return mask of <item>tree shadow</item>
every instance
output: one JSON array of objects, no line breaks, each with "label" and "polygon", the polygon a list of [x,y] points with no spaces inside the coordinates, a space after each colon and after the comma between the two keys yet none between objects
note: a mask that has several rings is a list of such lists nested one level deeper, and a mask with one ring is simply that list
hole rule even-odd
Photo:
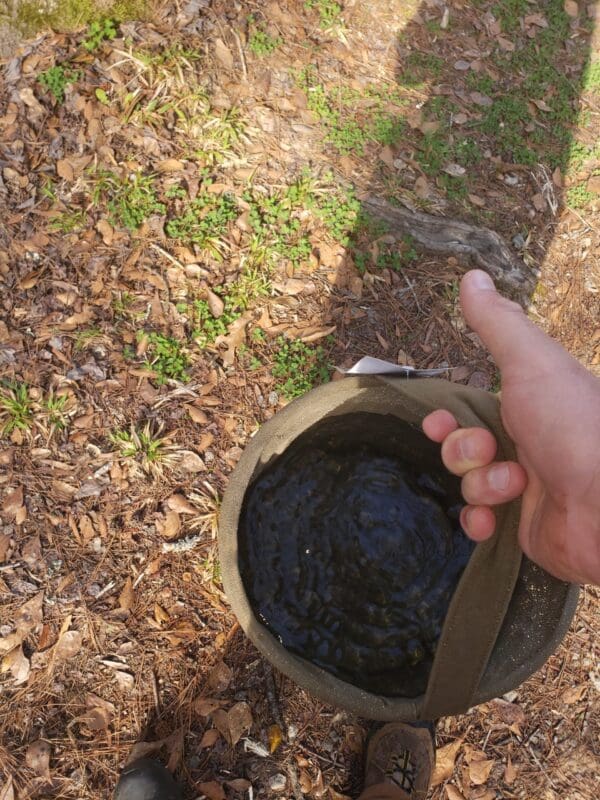
[{"label": "tree shadow", "polygon": [[[459,276],[471,265],[489,270],[501,289],[527,306],[535,294],[537,280],[557,224],[557,214],[566,204],[575,210],[595,199],[580,171],[597,155],[597,144],[577,135],[577,123],[586,122],[585,101],[593,92],[597,65],[590,64],[590,43],[594,21],[585,12],[569,17],[562,0],[547,0],[532,5],[523,0],[500,3],[479,0],[448,6],[436,0],[423,2],[389,47],[396,50],[395,84],[384,93],[367,86],[361,101],[357,94],[332,91],[312,104],[342,162],[358,153],[372,154],[374,166],[349,241],[348,258],[336,281],[344,309],[333,311],[343,343],[344,364],[367,353],[400,362],[406,359],[422,367],[461,364],[467,356],[487,378],[477,378],[483,389],[495,385],[487,356],[463,336],[455,311]],[[355,266],[363,280],[351,279]],[[381,332],[374,342],[373,328]]]}]

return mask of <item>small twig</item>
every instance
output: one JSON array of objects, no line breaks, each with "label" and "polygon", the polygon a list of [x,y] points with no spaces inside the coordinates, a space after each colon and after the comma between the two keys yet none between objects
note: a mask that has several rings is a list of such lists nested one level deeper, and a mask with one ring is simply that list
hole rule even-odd
[{"label": "small twig", "polygon": [[303,795],[302,790],[300,786],[297,771],[295,766],[290,760],[287,765],[287,771],[290,781],[292,788],[293,795],[295,800],[303,800]]},{"label": "small twig", "polygon": [[150,243],[150,247],[162,255],[173,264],[185,271],[185,266],[178,259],[173,256],[167,251],[155,243]]},{"label": "small twig", "polygon": [[280,728],[283,736],[285,736],[285,730],[279,702],[277,696],[275,684],[273,668],[267,660],[263,660],[263,670],[265,681],[265,689],[269,706],[273,720]]},{"label": "small twig", "polygon": [[242,66],[242,69],[245,81],[249,80],[248,79],[248,74],[246,62],[241,41],[238,33],[232,27],[231,30],[236,41]]},{"label": "small twig", "polygon": [[530,745],[528,743],[527,747],[532,757],[536,763],[540,770],[554,790],[558,789],[558,787],[553,781],[546,771]]}]

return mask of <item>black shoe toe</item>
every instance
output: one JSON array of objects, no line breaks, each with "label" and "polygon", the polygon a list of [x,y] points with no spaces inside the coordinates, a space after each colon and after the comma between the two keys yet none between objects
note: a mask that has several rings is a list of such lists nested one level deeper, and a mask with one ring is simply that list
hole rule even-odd
[{"label": "black shoe toe", "polygon": [[112,800],[182,800],[182,793],[180,787],[176,784],[171,775],[161,764],[151,759],[141,758],[126,766],[121,775]]}]

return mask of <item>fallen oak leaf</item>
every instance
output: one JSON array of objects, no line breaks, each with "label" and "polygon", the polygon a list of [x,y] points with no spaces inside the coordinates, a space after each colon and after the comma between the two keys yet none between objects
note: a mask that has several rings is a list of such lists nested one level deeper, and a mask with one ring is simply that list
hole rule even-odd
[{"label": "fallen oak leaf", "polygon": [[221,660],[214,666],[208,676],[207,683],[210,688],[217,692],[223,692],[229,685],[233,676],[233,673],[231,669],[225,662]]},{"label": "fallen oak leaf", "polygon": [[43,607],[44,591],[40,591],[32,598],[19,608],[15,616],[15,627],[23,639],[32,631],[43,623]]},{"label": "fallen oak leaf", "polygon": [[232,747],[236,745],[244,733],[248,732],[252,726],[253,720],[249,705],[243,701],[236,703],[228,712],[221,709],[216,710],[212,715],[213,722],[217,728],[226,740]]},{"label": "fallen oak leaf", "polygon": [[20,509],[24,504],[23,486],[20,486],[15,489],[8,492],[5,496],[2,506],[2,511],[6,516],[15,517]]},{"label": "fallen oak leaf", "polygon": [[465,800],[464,796],[456,787],[451,784],[448,784],[444,787],[445,789],[448,800]]},{"label": "fallen oak leaf", "polygon": [[430,786],[434,787],[448,779],[452,774],[454,770],[455,761],[462,744],[462,739],[458,739],[439,749],[436,754],[436,760],[435,767]]},{"label": "fallen oak leaf", "polygon": [[200,792],[211,800],[226,800],[226,795],[222,785],[216,781],[201,782],[197,786]]},{"label": "fallen oak leaf", "polygon": [[67,630],[60,635],[58,640],[52,649],[52,656],[53,662],[60,661],[65,661],[71,659],[78,653],[81,648],[83,640],[82,632],[76,630],[70,631]]},{"label": "fallen oak leaf", "polygon": [[493,759],[488,759],[484,760],[473,760],[469,765],[469,780],[476,786],[484,784],[488,779],[491,771],[495,763]]},{"label": "fallen oak leaf", "polygon": [[246,326],[252,317],[252,312],[246,312],[232,323],[229,327],[227,335],[221,335],[216,338],[214,346],[218,347],[224,343],[228,348],[220,354],[225,367],[234,365],[236,349],[246,341]]},{"label": "fallen oak leaf", "polygon": [[31,667],[29,659],[23,653],[22,645],[20,644],[4,656],[0,665],[0,672],[6,672],[10,671],[14,679],[14,685],[18,686],[27,682],[30,673]]},{"label": "fallen oak leaf", "polygon": [[231,51],[223,41],[223,40],[219,38],[215,40],[215,46],[214,50],[216,58],[220,62],[222,66],[229,70],[232,70],[234,65],[234,59]]},{"label": "fallen oak leaf", "polygon": [[203,735],[199,745],[200,749],[202,749],[213,746],[219,738],[221,734],[215,727],[206,731]]}]

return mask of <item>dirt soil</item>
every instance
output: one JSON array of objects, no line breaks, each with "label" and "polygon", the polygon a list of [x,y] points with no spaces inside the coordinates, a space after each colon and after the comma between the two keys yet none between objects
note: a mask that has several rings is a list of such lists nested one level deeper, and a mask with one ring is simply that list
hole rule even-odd
[{"label": "dirt soil", "polygon": [[[504,237],[534,287],[525,300],[531,317],[600,375],[600,73],[594,5],[568,0],[347,1],[342,8],[329,0],[268,3],[184,0],[157,8],[152,21],[41,35],[4,63],[0,92],[0,798],[109,798],[125,761],[138,754],[157,754],[185,786],[186,798],[353,797],[359,792],[366,722],[322,705],[271,669],[242,635],[222,591],[215,537],[220,497],[248,438],[285,403],[367,354],[418,367],[444,367],[452,380],[496,391],[501,387],[494,362],[460,317],[456,290],[467,263],[461,256],[426,252],[361,209],[361,199],[375,195],[390,204],[487,227]],[[434,800],[586,800],[597,796],[600,744],[599,590],[586,588],[565,643],[541,671],[512,693],[439,723]]]}]

